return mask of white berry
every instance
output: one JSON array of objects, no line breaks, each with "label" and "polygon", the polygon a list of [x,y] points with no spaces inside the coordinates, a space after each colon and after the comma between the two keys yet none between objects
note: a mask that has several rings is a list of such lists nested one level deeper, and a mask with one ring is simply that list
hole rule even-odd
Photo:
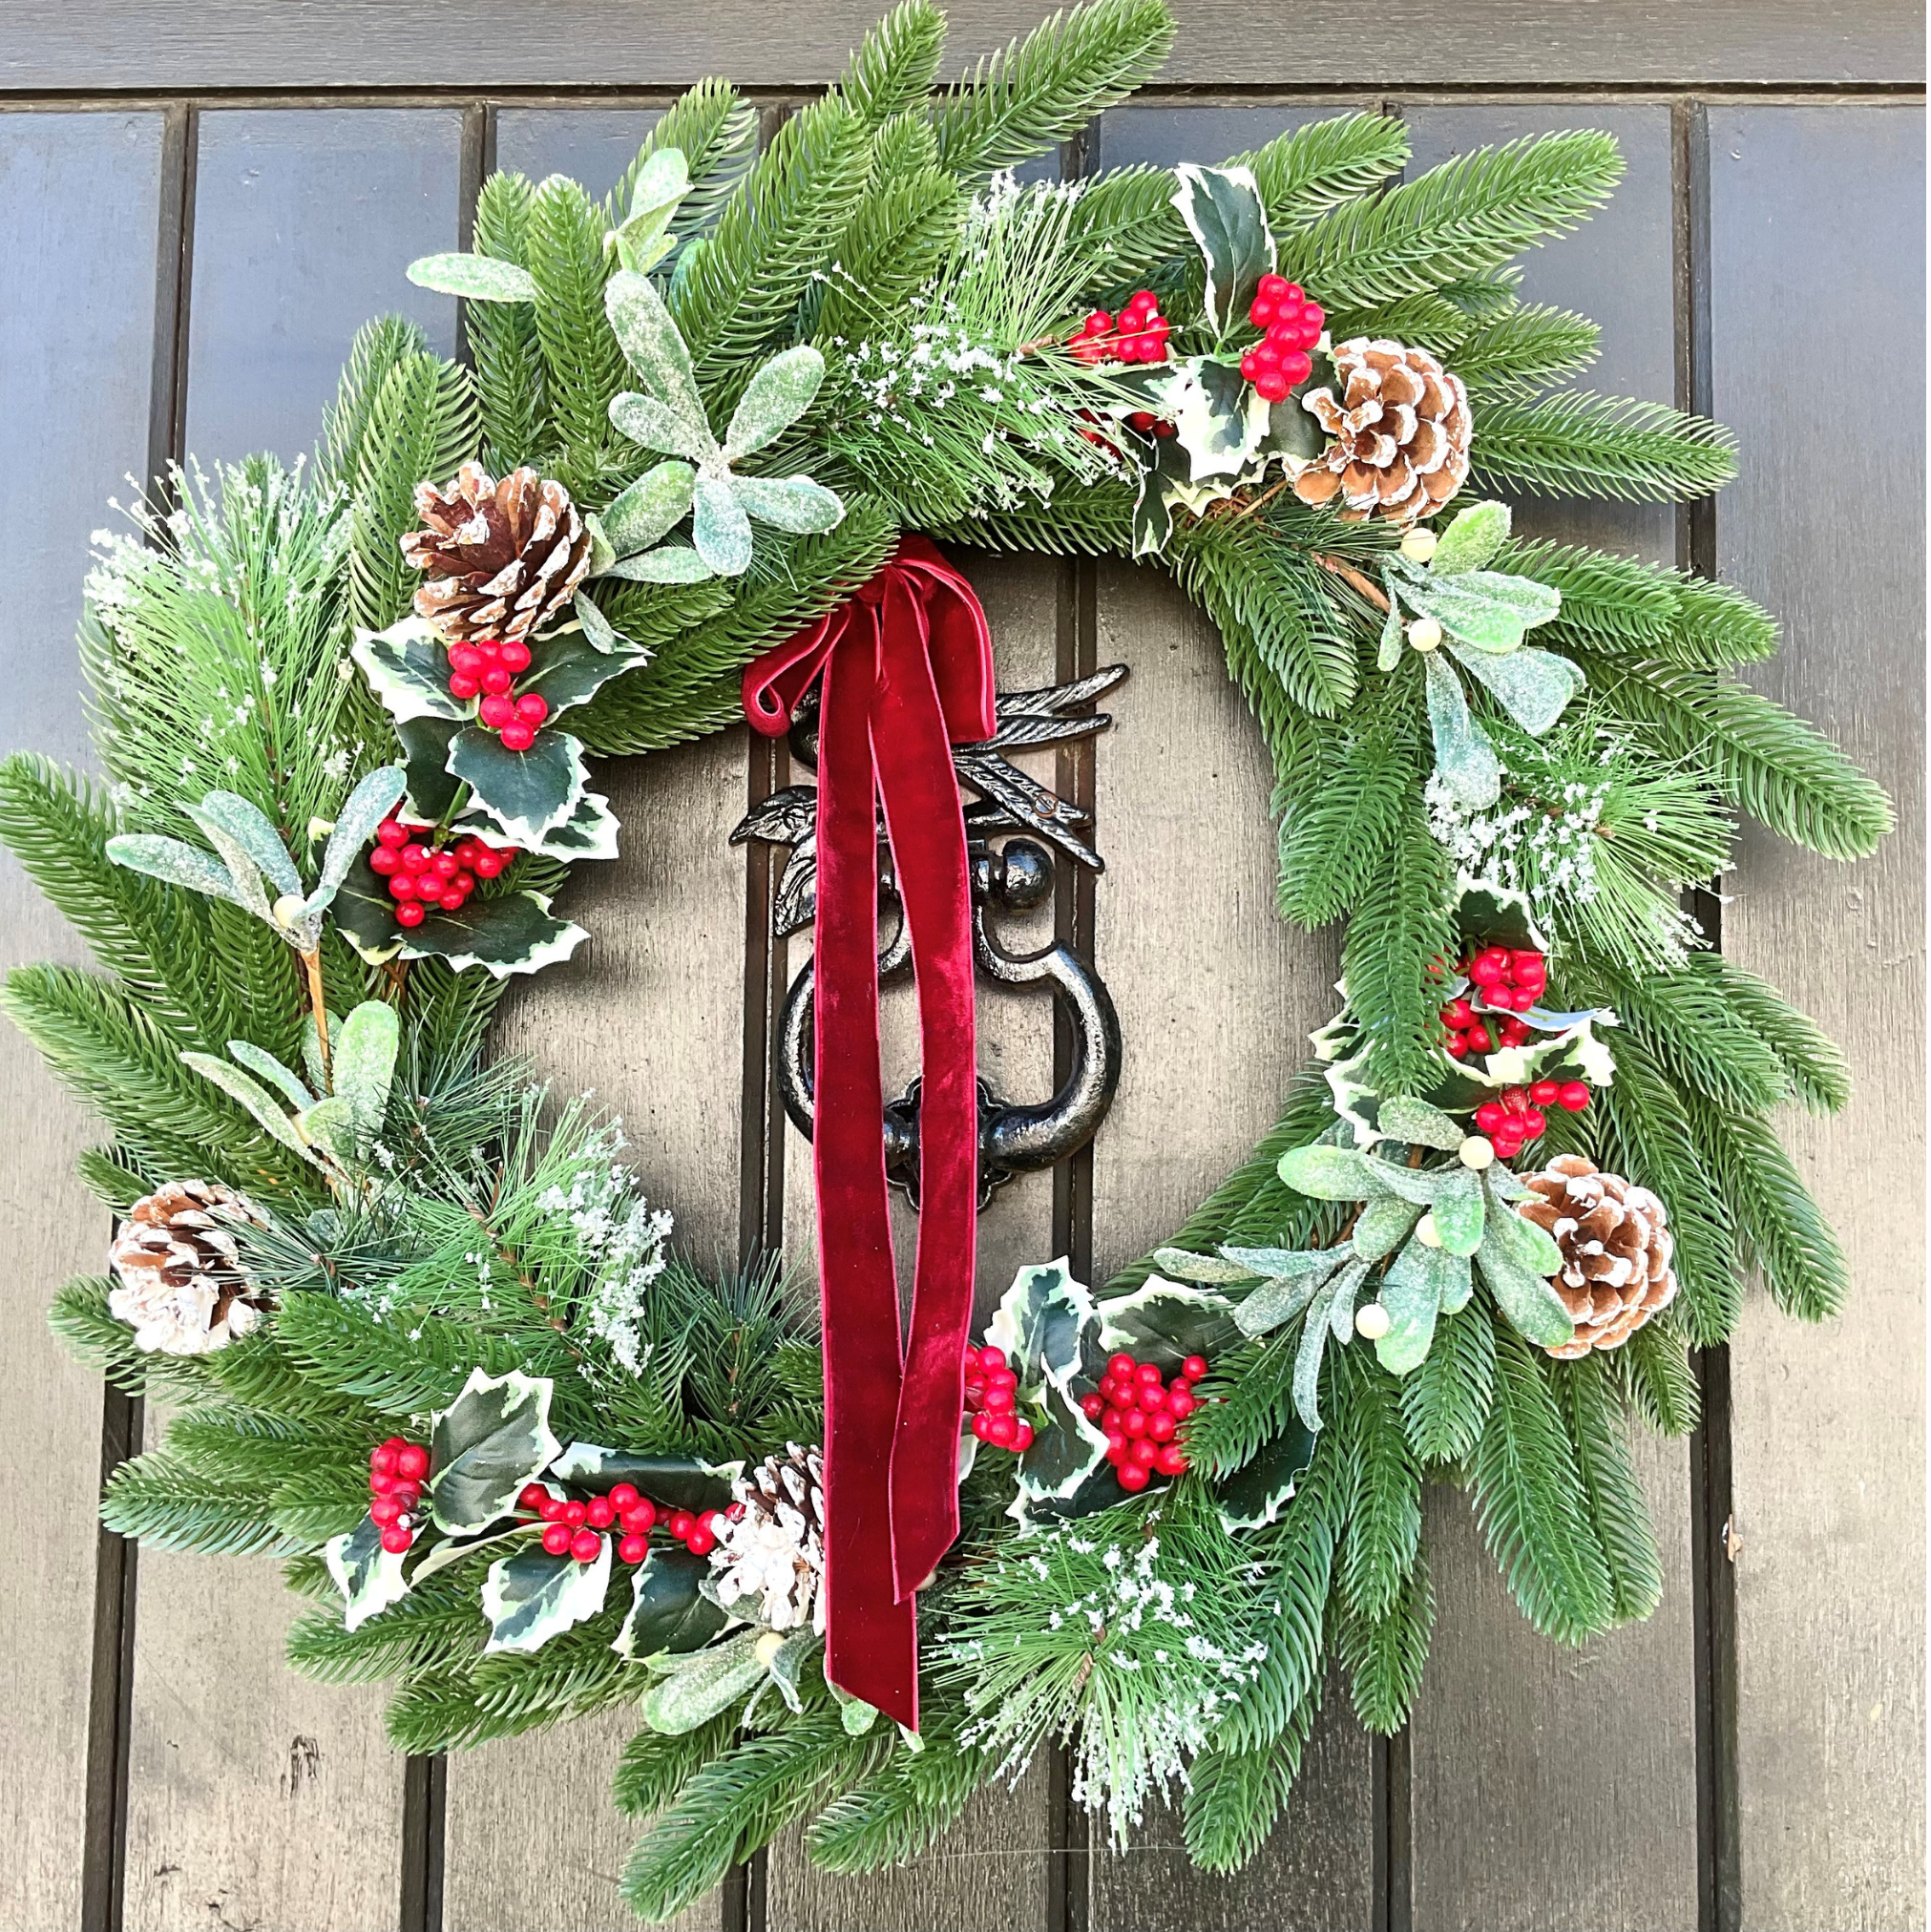
[{"label": "white berry", "polygon": [[1355,1313],[1354,1324],[1357,1333],[1365,1339],[1372,1341],[1380,1339],[1388,1334],[1392,1327],[1392,1319],[1387,1310],[1378,1301],[1362,1306]]},{"label": "white berry", "polygon": [[278,897],[271,910],[276,922],[285,929],[292,929],[304,914],[306,909],[306,902],[301,895],[291,893]]},{"label": "white berry", "polygon": [[1442,1238],[1431,1210],[1421,1216],[1416,1227],[1416,1237],[1426,1247],[1437,1250],[1442,1246]]},{"label": "white berry", "polygon": [[1433,530],[1426,528],[1415,528],[1407,532],[1402,538],[1399,546],[1401,554],[1413,562],[1424,564],[1430,561],[1438,549],[1438,538]]},{"label": "white berry", "polygon": [[1491,1141],[1483,1135],[1470,1135],[1462,1141],[1458,1150],[1459,1159],[1465,1167],[1479,1172],[1490,1167],[1495,1158],[1495,1149]]},{"label": "white berry", "polygon": [[1442,641],[1443,634],[1440,624],[1433,619],[1424,617],[1414,620],[1408,625],[1407,632],[1409,642],[1417,652],[1430,653],[1438,648]]},{"label": "white berry", "polygon": [[767,1630],[760,1635],[754,1645],[754,1655],[760,1665],[768,1670],[783,1648],[786,1640],[783,1634],[774,1630]]}]

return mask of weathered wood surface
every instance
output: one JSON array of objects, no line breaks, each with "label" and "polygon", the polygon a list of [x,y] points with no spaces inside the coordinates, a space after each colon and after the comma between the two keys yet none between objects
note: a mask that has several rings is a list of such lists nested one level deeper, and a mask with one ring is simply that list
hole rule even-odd
[{"label": "weathered wood surface", "polygon": [[[431,0],[402,10],[379,0],[290,0],[267,10],[256,0],[15,0],[0,84],[13,89],[466,87],[687,84],[715,72],[766,87],[795,88],[829,83],[879,10],[869,0],[818,0],[777,16],[755,0],[640,8],[624,0],[567,0],[534,18],[511,0]],[[1808,0],[1707,0],[1700,5],[1600,0],[1585,9],[1555,0],[1479,0],[1452,9],[1431,0],[1393,0],[1370,17],[1337,0],[1315,0],[1289,14],[1258,14],[1242,0],[1175,0],[1181,31],[1165,78],[1202,85],[1466,86],[1896,82],[1923,76],[1922,13],[1908,0],[1872,0],[1824,15]],[[949,66],[955,73],[1040,18],[1033,0],[955,0]]]},{"label": "weathered wood surface", "polygon": [[[1823,725],[1892,791],[1903,829],[1871,861],[1844,868],[1748,831],[1725,913],[1725,951],[1784,988],[1847,1047],[1858,1086],[1852,1107],[1835,1123],[1785,1122],[1800,1167],[1845,1244],[1855,1281],[1845,1314],[1816,1331],[1794,1325],[1755,1299],[1732,1352],[1742,1922],[1755,1928],[1888,1927],[1923,1924],[1923,1308],[1922,971],[1923,564],[1915,521],[1923,501],[1923,147],[1917,108],[1711,110],[1708,128],[1713,406],[1742,435],[1742,476],[1715,508],[1719,572],[1784,618],[1789,647],[1751,681]],[[1777,317],[1795,273],[1830,294],[1842,367],[1886,368],[1885,407],[1852,438],[1830,391],[1792,371]],[[1855,492],[1819,487],[1820,477],[1857,475]]]},{"label": "weathered wood surface", "polygon": [[[1666,1601],[1651,1620],[1572,1650],[1547,1642],[1522,1618],[1485,1550],[1467,1498],[1449,1484],[1432,1484],[1426,1502],[1426,1542],[1438,1604],[1435,1639],[1410,1732],[1413,1922],[1430,1932],[1549,1932],[1639,1925],[1647,1932],[1689,1932],[1697,1922],[1697,1822],[1689,1444],[1638,1434],[1637,1452],[1664,1560]],[[1578,232],[1523,258],[1525,297],[1587,313],[1604,326],[1604,356],[1583,380],[1605,392],[1669,403],[1674,393],[1672,130],[1669,108],[1588,106],[1535,109],[1426,106],[1404,110],[1414,139],[1413,174],[1473,147],[1563,127],[1604,127],[1620,139],[1627,168],[1613,203]],[[1675,561],[1675,514],[1668,505],[1525,504],[1518,510],[1522,530],[1669,562]]]},{"label": "weathered wood surface", "polygon": [[[91,533],[109,520],[104,501],[146,464],[163,124],[155,114],[50,115],[0,129],[0,261],[35,267],[0,280],[7,353],[0,355],[0,414],[10,456],[0,474],[0,512],[14,530],[32,530],[11,595],[0,600],[0,658],[16,697],[4,744],[80,763],[87,757],[74,635]],[[67,1926],[79,1918],[97,1542],[94,1508],[102,1429],[102,1389],[56,1346],[46,1326],[47,1296],[66,1277],[102,1268],[109,1217],[74,1176],[73,1158],[97,1136],[10,1026],[0,1039],[0,1114],[10,1124],[8,1181],[14,1260],[0,1290],[0,1357],[7,1365],[6,1399],[0,1403],[0,1477],[7,1502],[8,1584],[0,1592],[0,1710],[9,1748],[0,1756],[0,1923]],[[86,949],[7,854],[0,862],[0,967],[52,957],[83,964]]]}]

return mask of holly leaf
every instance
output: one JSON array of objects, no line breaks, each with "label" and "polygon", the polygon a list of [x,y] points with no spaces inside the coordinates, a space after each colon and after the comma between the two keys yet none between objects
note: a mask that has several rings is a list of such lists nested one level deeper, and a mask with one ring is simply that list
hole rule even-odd
[{"label": "holly leaf", "polygon": [[[620,826],[604,796],[586,791],[568,821],[546,831],[539,841],[521,850],[573,863],[581,860],[613,860],[619,855],[618,839]],[[471,817],[467,814],[451,828],[457,836],[473,836],[495,848],[511,847],[515,844],[488,817]]]},{"label": "holly leaf", "polygon": [[1197,1354],[1210,1359],[1242,1338],[1232,1307],[1225,1296],[1203,1288],[1180,1284],[1153,1275],[1133,1294],[1099,1304],[1099,1343],[1104,1351],[1126,1350],[1138,1359],[1158,1361],[1165,1376],[1171,1376],[1187,1357]]},{"label": "holly leaf", "polygon": [[653,1548],[632,1574],[632,1606],[610,1648],[631,1661],[700,1649],[719,1634],[730,1621],[728,1613],[701,1592],[700,1585],[712,1573],[708,1560],[679,1549]]},{"label": "holly leaf", "polygon": [[1256,293],[1261,277],[1274,268],[1275,251],[1263,200],[1250,169],[1240,166],[1211,168],[1184,163],[1174,169],[1179,186],[1172,200],[1199,248],[1206,266],[1205,308],[1208,320],[1222,339],[1242,321]]},{"label": "holly leaf", "polygon": [[[581,603],[596,612],[596,621],[602,625],[600,632],[593,632],[591,620],[581,620],[582,628],[555,634],[540,646],[534,662],[518,682],[518,692],[541,694],[549,705],[551,718],[587,702],[611,679],[649,662],[652,653],[618,633],[587,598]],[[547,723],[537,746],[550,734]]]},{"label": "holly leaf", "polygon": [[601,524],[607,538],[619,558],[642,551],[659,541],[691,508],[696,473],[689,462],[671,459],[657,464],[627,486],[602,514]]},{"label": "holly leaf", "polygon": [[1270,405],[1241,376],[1236,367],[1193,357],[1176,366],[1161,390],[1161,412],[1175,422],[1176,435],[1160,441],[1177,445],[1187,456],[1187,482],[1236,475],[1249,462],[1270,424]]},{"label": "holly leaf", "polygon": [[446,650],[439,637],[424,620],[409,616],[380,633],[358,629],[350,654],[376,697],[396,723],[421,718],[460,720],[470,714],[472,706],[449,694]]},{"label": "holly leaf", "polygon": [[806,344],[785,350],[763,364],[750,379],[734,412],[724,439],[724,456],[730,464],[771,444],[808,411],[822,384],[826,368],[822,353]]},{"label": "holly leaf", "polygon": [[697,1512],[726,1508],[733,1501],[731,1481],[744,1471],[743,1460],[714,1466],[694,1456],[633,1452],[576,1441],[550,1464],[549,1473],[556,1480],[577,1483],[604,1493],[619,1482],[629,1482],[653,1502]]},{"label": "holly leaf", "polygon": [[535,302],[537,286],[528,271],[508,261],[493,257],[468,253],[443,253],[417,259],[406,268],[407,279],[420,287],[470,301],[502,303]]},{"label": "holly leaf", "polygon": [[345,1601],[344,1629],[352,1632],[373,1616],[407,1594],[410,1586],[404,1573],[405,1553],[391,1553],[382,1549],[382,1527],[367,1517],[354,1530],[330,1538],[324,1546],[324,1562]]},{"label": "holly leaf", "polygon": [[1438,651],[1426,656],[1426,697],[1438,773],[1458,801],[1478,810],[1493,806],[1501,795],[1501,765],[1491,741],[1473,718],[1457,675]]},{"label": "holly leaf", "polygon": [[1026,1531],[1045,1522],[1071,1522],[1129,1502],[1133,1496],[1118,1481],[1117,1471],[1103,1458],[1072,1496],[1064,1498],[1034,1497],[1021,1490],[1005,1513]]},{"label": "holly leaf", "polygon": [[444,958],[455,972],[479,964],[496,977],[532,973],[569,956],[588,934],[581,927],[552,915],[548,897],[526,890],[488,895],[473,893],[458,913],[430,912],[420,925],[406,931],[398,925],[386,885],[367,866],[366,857],[352,870],[332,909],[337,925],[365,960],[375,965],[396,956]]},{"label": "holly leaf", "polygon": [[1241,1469],[1216,1485],[1215,1494],[1222,1523],[1230,1533],[1271,1525],[1293,1494],[1299,1477],[1311,1465],[1315,1440],[1315,1434],[1297,1420],[1268,1440]]},{"label": "holly leaf", "polygon": [[518,845],[536,845],[547,831],[570,820],[584,794],[588,780],[580,741],[562,731],[542,730],[529,749],[518,752],[505,747],[497,734],[475,724],[460,729],[451,740],[448,765],[451,774],[470,785],[475,800]]},{"label": "holly leaf", "polygon": [[1486,500],[1470,506],[1458,514],[1441,533],[1429,566],[1438,578],[1483,569],[1493,560],[1511,532],[1511,512],[1506,504]]},{"label": "holly leaf", "polygon": [[476,1534],[511,1512],[520,1489],[539,1475],[562,1447],[548,1426],[552,1381],[514,1371],[493,1379],[477,1367],[472,1373],[452,1405],[433,1418],[430,1447],[432,1474],[427,1486],[431,1514],[439,1528],[451,1535]]},{"label": "holly leaf", "polygon": [[1479,650],[1463,649],[1451,640],[1447,646],[1470,672],[1491,690],[1520,726],[1536,738],[1550,730],[1585,682],[1584,672],[1569,660],[1552,652],[1527,648],[1501,657]]},{"label": "holly leaf", "polygon": [[1029,1392],[1046,1378],[1071,1376],[1081,1363],[1082,1333],[1096,1312],[1089,1290],[1072,1276],[1068,1262],[1062,1257],[1049,1264],[1019,1269],[985,1330],[986,1342],[1002,1350],[1019,1378],[1021,1390]]},{"label": "holly leaf", "polygon": [[1548,952],[1549,940],[1535,922],[1532,905],[1525,893],[1484,881],[1479,882],[1464,871],[1459,874],[1454,917],[1465,950],[1492,944]]},{"label": "holly leaf", "polygon": [[492,1629],[483,1653],[533,1653],[559,1633],[595,1615],[602,1606],[607,1593],[612,1562],[612,1538],[600,1535],[598,1556],[587,1564],[569,1557],[555,1558],[537,1546],[496,1561],[490,1567],[481,1589],[481,1605]]},{"label": "holly leaf", "polygon": [[1017,1474],[1020,1497],[1029,1502],[1072,1499],[1105,1460],[1106,1438],[1060,1385],[1049,1381],[1040,1388],[1039,1399],[1045,1412],[1044,1425],[1037,1428],[1032,1444],[1019,1456]]}]

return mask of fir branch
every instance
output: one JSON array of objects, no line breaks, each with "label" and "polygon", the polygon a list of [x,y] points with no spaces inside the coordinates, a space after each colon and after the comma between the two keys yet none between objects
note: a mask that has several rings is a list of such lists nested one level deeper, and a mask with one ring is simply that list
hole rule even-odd
[{"label": "fir branch", "polygon": [[1401,1381],[1399,1400],[1412,1449],[1423,1464],[1454,1463],[1467,1457],[1480,1439],[1492,1405],[1495,1377],[1495,1340],[1493,1328],[1479,1309],[1468,1309],[1438,1320],[1430,1350],[1419,1366]]},{"label": "fir branch", "polygon": [[604,310],[604,286],[616,260],[604,248],[607,222],[579,184],[554,175],[536,187],[530,201],[524,239],[527,267],[538,290],[533,317],[546,372],[545,398],[558,446],[555,472],[582,508],[598,509],[607,500],[625,448],[611,426],[608,411],[612,398],[631,385],[627,367]]},{"label": "fir branch", "polygon": [[[522,464],[539,462],[553,436],[547,403],[547,376],[534,304],[472,302],[464,304],[464,331],[474,366],[485,461],[497,476]],[[474,224],[474,252],[528,268],[531,184],[521,174],[497,172],[485,181],[478,197]]]},{"label": "fir branch", "polygon": [[807,1845],[813,1865],[832,1873],[854,1874],[906,1862],[925,1852],[958,1819],[972,1796],[989,1780],[995,1766],[984,1754],[960,1747],[955,1736],[960,1712],[939,1712],[936,1724],[926,1708],[930,1696],[921,1695],[921,1751],[895,1751],[820,1815],[808,1831]]},{"label": "fir branch", "polygon": [[1371,1622],[1391,1614],[1419,1547],[1421,1471],[1413,1456],[1402,1422],[1396,1381],[1364,1351],[1347,1350],[1343,1355],[1350,1386],[1345,1423],[1352,1430],[1357,1477],[1341,1554],[1339,1580],[1342,1597],[1353,1613]]},{"label": "fir branch", "polygon": [[391,315],[372,319],[357,331],[339,383],[335,402],[324,411],[323,434],[317,452],[317,479],[322,488],[351,492],[361,466],[363,449],[379,392],[393,368],[414,357],[429,353],[427,340],[418,325],[403,317]]},{"label": "fir branch", "polygon": [[1291,1426],[1295,1418],[1292,1385],[1302,1323],[1297,1319],[1265,1337],[1242,1344],[1222,1357],[1202,1388],[1203,1406],[1188,1425],[1187,1453],[1190,1463],[1210,1478],[1225,1478],[1244,1467],[1265,1444]]},{"label": "fir branch", "polygon": [[1668,1311],[1640,1327],[1620,1348],[1607,1353],[1605,1370],[1627,1405],[1651,1430],[1669,1437],[1686,1436],[1696,1428],[1700,1416],[1700,1390],[1673,1313]]},{"label": "fir branch", "polygon": [[49,1327],[74,1359],[129,1394],[152,1396],[158,1400],[189,1402],[207,1398],[210,1379],[206,1357],[172,1356],[137,1348],[135,1329],[110,1312],[108,1297],[115,1283],[107,1276],[82,1276],[72,1279],[56,1292],[48,1310]]},{"label": "fir branch", "polygon": [[231,1480],[210,1480],[164,1453],[150,1452],[122,1462],[109,1478],[101,1502],[101,1518],[106,1527],[154,1547],[229,1555],[289,1555],[301,1546],[278,1531],[270,1517],[271,1486]]},{"label": "fir branch", "polygon": [[1323,779],[1308,805],[1283,819],[1278,903],[1283,916],[1312,929],[1344,916],[1371,892],[1398,830],[1408,803],[1420,779],[1406,721],[1383,716],[1350,734],[1338,747],[1338,756],[1324,765]]},{"label": "fir branch", "polygon": [[1359,112],[1287,131],[1261,148],[1235,159],[1251,169],[1276,240],[1285,241],[1333,209],[1354,201],[1406,168],[1411,153],[1406,128],[1397,117]]},{"label": "fir branch", "polygon": [[1419,1688],[1431,1641],[1435,1601],[1425,1559],[1418,1550],[1386,1615],[1371,1621],[1339,1605],[1335,1631],[1335,1649],[1350,1677],[1354,1709],[1364,1730],[1392,1737],[1404,1726]]},{"label": "fir branch", "polygon": [[875,131],[896,116],[923,108],[936,78],[946,38],[946,16],[928,0],[902,0],[869,30],[835,84],[838,95],[867,127]]},{"label": "fir branch", "polygon": [[1471,452],[1471,483],[1482,489],[1648,501],[1675,500],[1711,494],[1735,476],[1734,438],[1726,428],[1658,404],[1565,391],[1535,402],[1504,397],[1472,401],[1475,424]]},{"label": "fir branch", "polygon": [[935,167],[923,167],[870,191],[855,210],[837,246],[835,268],[829,272],[815,332],[820,335],[863,335],[873,317],[897,311],[936,274],[955,241],[966,205],[956,181]]},{"label": "fir branch", "polygon": [[981,182],[997,170],[1017,166],[1055,147],[1132,93],[1157,71],[1172,43],[1176,27],[1163,0],[1092,0],[1090,4],[1056,13],[1028,34],[977,63],[971,74],[934,107],[933,119],[942,167],[968,182]]},{"label": "fir branch", "polygon": [[1814,1114],[1832,1115],[1847,1105],[1852,1092],[1850,1068],[1840,1049],[1810,1019],[1763,980],[1738,967],[1720,954],[1709,951],[1691,956],[1690,973],[1709,983],[1711,996],[1733,1021],[1750,1030],[1775,1060],[1791,1096]]},{"label": "fir branch", "polygon": [[1192,1863],[1202,1871],[1226,1875],[1245,1865],[1259,1852],[1289,1798],[1321,1699],[1318,1682],[1301,1701],[1278,1734],[1248,1752],[1211,1746],[1195,1759],[1183,1805],[1183,1825],[1186,1847]]},{"label": "fir branch", "polygon": [[352,1631],[344,1629],[339,1599],[299,1618],[290,1628],[286,1641],[287,1661],[298,1673],[316,1682],[334,1685],[367,1683],[435,1670],[453,1671],[469,1669],[481,1654],[488,1628],[477,1596],[491,1556],[465,1559],[412,1586],[408,1594]]},{"label": "fir branch", "polygon": [[1104,172],[1086,180],[1072,212],[1072,228],[1084,257],[1093,262],[1100,289],[1125,291],[1149,280],[1160,266],[1188,246],[1190,242],[1174,201],[1176,178],[1171,169],[1133,166]]},{"label": "fir branch", "polygon": [[738,1714],[733,1709],[686,1732],[664,1733],[646,1728],[632,1735],[620,1754],[614,1777],[614,1796],[618,1809],[627,1817],[647,1818],[675,1801],[683,1785],[702,1769],[731,1747],[738,1732]]},{"label": "fir branch", "polygon": [[1641,976],[1619,975],[1613,979],[1614,1005],[1623,1023],[1679,1088],[1687,1089],[1729,1109],[1754,1113],[1770,1112],[1791,1095],[1781,1060],[1729,1003],[1721,981],[1711,972],[1688,969],[1676,973]]},{"label": "fir branch", "polygon": [[1642,1486],[1631,1462],[1623,1418],[1609,1387],[1600,1352],[1577,1360],[1555,1363],[1550,1376],[1567,1428],[1585,1490],[1589,1522],[1606,1564],[1614,1618],[1620,1624],[1646,1618],[1660,1606],[1663,1595],[1662,1564]]},{"label": "fir branch", "polygon": [[1551,1394],[1546,1361],[1508,1326],[1497,1323],[1495,1396],[1490,1415],[1467,1465],[1484,1541],[1524,1615],[1542,1633],[1573,1645],[1610,1627],[1616,1617],[1610,1571],[1588,1517],[1589,1501],[1562,1416]]},{"label": "fir branch", "polygon": [[1458,346],[1454,367],[1478,403],[1504,397],[1525,397],[1553,383],[1574,377],[1588,368],[1598,357],[1601,331],[1597,324],[1584,316],[1543,305],[1523,305],[1469,333]]},{"label": "fir branch", "polygon": [[76,1157],[76,1175],[100,1203],[118,1214],[126,1212],[140,1197],[155,1190],[162,1178],[146,1168],[123,1149],[107,1146],[86,1149]]}]

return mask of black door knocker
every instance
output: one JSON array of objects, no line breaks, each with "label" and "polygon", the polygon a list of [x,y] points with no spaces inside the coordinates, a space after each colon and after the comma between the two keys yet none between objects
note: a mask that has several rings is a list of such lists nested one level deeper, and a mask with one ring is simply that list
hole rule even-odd
[{"label": "black door knocker", "polygon": [[[1081,953],[1061,941],[1024,955],[1001,947],[991,921],[1036,909],[1051,900],[1057,880],[1054,850],[1099,873],[1105,864],[1081,835],[1092,816],[1013,765],[1001,753],[1069,743],[1107,729],[1110,716],[1082,709],[1124,680],[1128,667],[1114,664],[1061,686],[997,695],[995,736],[980,744],[954,747],[955,773],[979,798],[964,808],[973,905],[973,952],[977,974],[1005,987],[1048,987],[1070,1024],[1073,1063],[1057,1095],[1038,1104],[1006,1101],[978,1079],[978,1201],[982,1209],[997,1186],[1018,1174],[1051,1167],[1092,1140],[1110,1105],[1119,1079],[1123,1039],[1105,984]],[[733,846],[754,839],[790,848],[773,900],[773,933],[779,939],[811,925],[815,911],[815,786],[794,785],[780,789],[744,819],[729,835]],[[808,1140],[813,1130],[813,967],[808,960],[792,980],[781,1011],[777,1060],[780,1093],[789,1119]],[[883,1110],[887,1177],[917,1206],[919,1082],[916,1078]],[[880,985],[910,971],[910,946],[880,818],[880,902],[897,914],[878,956]],[[815,770],[817,704],[815,692],[801,704],[789,741],[792,757]]]}]

